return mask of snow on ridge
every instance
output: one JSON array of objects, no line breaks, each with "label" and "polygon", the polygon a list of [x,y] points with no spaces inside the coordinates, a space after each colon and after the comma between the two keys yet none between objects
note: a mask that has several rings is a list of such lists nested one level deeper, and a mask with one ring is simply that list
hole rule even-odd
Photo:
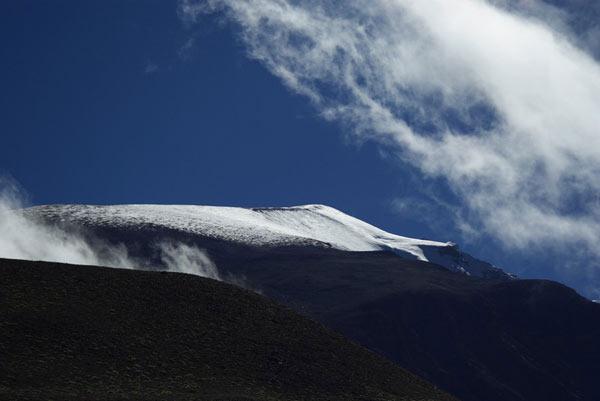
[{"label": "snow on ridge", "polygon": [[53,218],[64,219],[85,225],[101,225],[124,226],[144,224],[153,224],[215,238],[254,245],[288,245],[312,243],[316,245],[327,246],[342,250],[355,251],[367,251],[390,250],[410,254],[417,259],[427,261],[420,246],[437,247],[447,247],[453,244],[404,237],[389,233],[331,207],[323,205],[305,205],[286,207],[243,208],[237,207],[177,205],[149,205],[135,204],[129,205],[95,206],[81,205],[55,205],[34,207],[29,210],[35,214]]},{"label": "snow on ridge", "polygon": [[90,227],[132,227],[157,226],[215,239],[256,246],[316,246],[356,252],[388,250],[404,258],[426,261],[442,266],[451,271],[479,277],[506,279],[512,276],[488,263],[461,252],[455,244],[410,238],[392,234],[331,207],[323,205],[304,205],[289,207],[272,207],[252,208],[181,205],[151,205],[136,204],[130,205],[95,206],[87,205],[54,205],[33,207],[24,212],[35,217],[47,218],[56,221],[63,221]]}]

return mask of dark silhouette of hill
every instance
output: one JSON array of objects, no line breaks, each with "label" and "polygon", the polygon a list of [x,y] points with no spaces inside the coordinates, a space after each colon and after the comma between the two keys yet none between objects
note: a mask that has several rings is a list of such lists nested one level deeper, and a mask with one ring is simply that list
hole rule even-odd
[{"label": "dark silhouette of hill", "polygon": [[0,259],[0,400],[212,400],[216,401],[287,400],[430,400],[454,400],[431,385],[383,358],[350,342],[313,321],[303,317],[261,296],[230,285],[190,275],[114,269]]},{"label": "dark silhouette of hill", "polygon": [[581,297],[573,290],[556,282],[541,280],[522,280],[500,281],[477,279],[451,272],[429,263],[401,259],[391,253],[352,253],[329,250],[311,254],[282,251],[243,260],[219,259],[219,267],[230,272],[243,274],[251,284],[260,288],[264,294],[308,315],[416,373],[465,401],[553,401],[600,400],[600,383],[597,376],[600,363],[600,305]]},{"label": "dark silhouette of hill", "polygon": [[211,238],[202,235],[151,224],[122,225],[92,221],[85,228],[94,236],[115,244],[125,244],[131,255],[140,260],[142,266],[160,266],[160,261],[151,245],[165,241],[181,242],[205,249],[216,264],[222,277],[259,290],[266,296],[318,321],[426,379],[464,401],[600,401],[600,382],[597,377],[600,353],[600,306],[580,296],[570,288],[551,281],[479,279],[451,272],[432,263],[406,259],[390,252],[351,252],[312,246],[262,247]]}]

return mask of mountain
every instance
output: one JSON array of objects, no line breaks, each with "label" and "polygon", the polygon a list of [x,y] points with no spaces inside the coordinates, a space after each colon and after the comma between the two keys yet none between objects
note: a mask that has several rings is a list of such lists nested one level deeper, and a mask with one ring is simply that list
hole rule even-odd
[{"label": "mountain", "polygon": [[464,401],[572,401],[600,399],[600,388],[596,376],[600,353],[600,305],[589,301],[567,287],[549,281],[516,279],[496,268],[462,253],[451,244],[414,240],[390,234],[329,208],[320,206],[268,209],[250,209],[162,206],[47,206],[26,210],[29,217],[85,231],[90,236],[126,246],[132,256],[147,268],[160,268],[161,259],[154,244],[168,242],[189,244],[206,250],[217,266],[221,276],[253,289],[318,321],[421,376]]},{"label": "mountain", "polygon": [[262,293],[322,322],[361,344],[389,358],[409,370],[418,374],[464,401],[560,401],[600,399],[600,387],[596,375],[600,360],[600,306],[580,296],[573,290],[554,282],[541,280],[485,280],[454,273],[426,262],[403,260],[390,253],[346,253],[328,250],[317,254],[296,254],[283,252],[222,265],[231,272],[243,272],[253,284],[260,283]]},{"label": "mountain", "polygon": [[233,246],[268,247],[290,247],[331,248],[346,251],[391,251],[406,259],[433,262],[450,270],[479,277],[511,279],[511,275],[489,264],[460,251],[455,244],[409,238],[389,233],[328,206],[320,205],[310,205],[282,208],[245,208],[202,206],[129,205],[111,206],[61,205],[35,207],[28,210],[29,215],[49,221],[73,224],[94,229],[136,229],[140,227],[153,227],[157,229],[176,231],[202,238],[206,241],[229,243]]},{"label": "mountain", "polygon": [[270,400],[379,400],[450,401],[454,399],[399,367],[311,321],[263,297],[227,284],[186,274],[149,272],[0,259],[0,399],[7,400],[178,400],[247,401]]}]

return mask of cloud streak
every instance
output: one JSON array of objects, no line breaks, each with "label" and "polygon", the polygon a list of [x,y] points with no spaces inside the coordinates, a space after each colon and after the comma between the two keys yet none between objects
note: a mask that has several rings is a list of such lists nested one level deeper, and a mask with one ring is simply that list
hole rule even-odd
[{"label": "cloud streak", "polygon": [[192,274],[210,278],[221,281],[224,281],[220,276],[216,266],[204,251],[194,246],[180,243],[163,242],[158,245],[161,255],[161,260],[170,272],[171,271]]},{"label": "cloud streak", "polygon": [[470,226],[501,241],[508,246],[523,248],[550,243],[582,246],[597,256],[596,244],[600,239],[600,209],[597,195],[600,189],[600,66],[569,30],[559,9],[535,1],[515,2],[511,8],[506,1],[462,0],[351,0],[347,1],[237,0],[181,1],[179,11],[181,18],[190,23],[209,12],[221,12],[236,24],[251,57],[258,60],[294,91],[309,98],[325,118],[338,121],[359,140],[375,140],[395,151],[398,157],[416,167],[425,178],[442,179],[457,196],[461,216],[468,216]]},{"label": "cloud streak", "polygon": [[22,214],[23,197],[18,186],[14,181],[0,177],[0,257],[18,259],[49,261],[65,263],[88,265],[97,265],[115,267],[135,267],[135,263],[129,259],[126,249],[120,246],[112,246],[98,241],[93,246],[79,234],[67,232],[58,228],[28,219]]},{"label": "cloud streak", "polygon": [[[72,226],[67,230],[54,225],[28,218],[23,212],[23,192],[15,181],[5,177],[0,177],[0,257],[18,259],[123,268],[148,268],[148,261],[131,257],[125,244],[113,244],[90,235],[85,235]],[[181,243],[164,241],[154,245],[161,263],[157,266],[149,266],[153,270],[163,270],[191,274],[218,280],[222,280],[215,265],[204,251],[194,246]],[[237,283],[236,277],[226,277],[226,281]]]}]

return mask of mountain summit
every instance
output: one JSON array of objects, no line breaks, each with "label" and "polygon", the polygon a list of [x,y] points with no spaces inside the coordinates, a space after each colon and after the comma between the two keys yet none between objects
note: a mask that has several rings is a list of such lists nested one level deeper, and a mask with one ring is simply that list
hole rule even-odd
[{"label": "mountain summit", "polygon": [[454,243],[433,241],[409,238],[387,232],[329,206],[321,205],[307,205],[288,207],[250,208],[184,205],[126,205],[104,206],[78,205],[51,205],[29,208],[26,213],[36,218],[57,223],[77,225],[93,229],[118,229],[139,230],[151,227],[155,230],[161,229],[183,233],[207,240],[256,247],[306,247],[331,248],[343,251],[361,252],[390,251],[406,259],[435,263],[449,270],[476,277],[510,279],[511,275],[488,263],[478,260],[470,255],[460,251]]},{"label": "mountain summit", "polygon": [[[172,270],[169,261],[182,271],[200,274],[214,268],[218,274],[206,275],[255,290],[265,296],[319,322],[420,376],[463,401],[575,401],[600,399],[596,371],[600,361],[600,307],[560,284],[541,280],[520,280],[461,251],[452,244],[407,238],[389,233],[329,207],[312,205],[283,208],[243,208],[192,206],[129,205],[111,206],[57,205],[31,208],[24,211],[27,216],[89,238],[89,243],[116,245],[116,249],[126,248],[128,259],[144,269]],[[205,261],[191,250],[195,250],[211,259],[206,271],[181,268],[190,260]]]}]

